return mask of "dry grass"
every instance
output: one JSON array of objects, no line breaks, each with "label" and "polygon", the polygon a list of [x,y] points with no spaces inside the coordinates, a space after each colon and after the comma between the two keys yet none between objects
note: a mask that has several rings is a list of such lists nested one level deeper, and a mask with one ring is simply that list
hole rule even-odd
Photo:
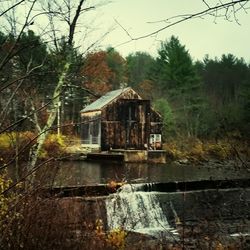
[{"label": "dry grass", "polygon": [[210,159],[214,159],[223,161],[231,159],[232,160],[238,157],[242,157],[245,159],[249,159],[250,155],[250,151],[248,143],[246,141],[242,141],[231,139],[223,139],[215,141],[216,140],[201,140],[197,138],[182,138],[178,139],[174,139],[164,144],[163,149],[166,150],[168,159],[171,160],[177,160],[186,159],[194,163],[199,163],[203,161],[207,161]]}]

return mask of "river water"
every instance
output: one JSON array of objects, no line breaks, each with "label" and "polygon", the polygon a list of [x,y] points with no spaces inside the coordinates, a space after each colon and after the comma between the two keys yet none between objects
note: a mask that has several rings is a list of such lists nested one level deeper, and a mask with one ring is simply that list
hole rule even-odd
[{"label": "river water", "polygon": [[200,166],[168,164],[142,164],[134,163],[126,164],[111,162],[98,162],[76,161],[63,161],[58,163],[58,170],[53,179],[53,186],[77,186],[88,185],[105,184],[111,181],[115,181],[119,182],[124,181],[128,183],[149,183],[175,181],[184,181],[216,179],[231,179],[250,178],[250,172],[241,169],[240,171],[236,168],[229,164],[221,165],[221,164],[209,166]]},{"label": "river water", "polygon": [[206,247],[207,242],[204,238],[204,235],[209,235],[211,244],[217,244],[218,240],[226,245],[233,242],[237,247],[232,249],[239,249],[243,234],[245,239],[250,236],[249,227],[249,201],[250,189],[201,190],[190,192],[169,192],[142,191],[141,187],[146,183],[152,185],[157,182],[163,183],[175,181],[184,181],[236,179],[250,179],[250,174],[247,170],[241,169],[228,162],[224,165],[220,163],[211,163],[203,166],[199,166],[180,164],[126,164],[110,162],[66,161],[57,162],[57,170],[50,180],[50,185],[57,187],[63,187],[105,184],[111,181],[119,182],[124,181],[128,183],[123,186],[115,193],[102,197],[105,207],[106,215],[104,215],[104,221],[106,221],[106,230],[112,230],[123,229],[127,231],[146,235],[169,242],[187,244],[195,244],[196,248],[192,249],[212,249]]}]

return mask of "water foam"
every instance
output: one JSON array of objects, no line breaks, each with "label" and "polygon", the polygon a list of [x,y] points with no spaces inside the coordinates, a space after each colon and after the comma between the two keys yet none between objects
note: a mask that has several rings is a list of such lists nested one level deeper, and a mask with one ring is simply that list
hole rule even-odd
[{"label": "water foam", "polygon": [[140,191],[145,189],[144,184],[137,184],[135,185],[127,184],[122,186],[118,193],[114,194],[107,199],[106,202],[107,218],[108,226],[110,230],[120,228],[126,230],[150,235],[154,236],[159,237],[169,234],[176,235],[177,231],[169,225],[168,221],[161,207],[157,197],[158,192],[146,192]]}]

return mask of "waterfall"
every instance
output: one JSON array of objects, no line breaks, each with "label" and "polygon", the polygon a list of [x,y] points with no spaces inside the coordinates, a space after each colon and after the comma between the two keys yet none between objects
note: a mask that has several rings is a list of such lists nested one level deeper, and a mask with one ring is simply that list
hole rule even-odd
[{"label": "waterfall", "polygon": [[177,233],[175,229],[170,227],[166,217],[163,212],[158,200],[157,197],[158,192],[145,192],[140,190],[145,190],[145,184],[140,184],[132,185],[127,184],[122,186],[118,193],[111,195],[106,199],[107,220],[109,229],[123,228],[125,230],[132,231],[140,233],[152,235],[158,237],[169,234],[170,235],[176,235]]}]

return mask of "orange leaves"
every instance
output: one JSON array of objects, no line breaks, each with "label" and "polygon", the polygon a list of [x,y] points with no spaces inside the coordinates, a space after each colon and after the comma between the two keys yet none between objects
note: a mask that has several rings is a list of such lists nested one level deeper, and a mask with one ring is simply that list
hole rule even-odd
[{"label": "orange leaves", "polygon": [[85,59],[83,67],[81,71],[81,75],[83,75],[85,79],[84,83],[84,87],[87,88],[97,94],[102,95],[111,90],[112,89],[116,89],[120,87],[120,85],[125,83],[126,79],[126,61],[118,52],[111,48],[104,51],[99,51],[92,53],[88,54]]},{"label": "orange leaves", "polygon": [[121,181],[123,182],[119,182],[112,180],[108,182],[107,186],[110,190],[114,192],[119,188],[125,184],[127,182]]},{"label": "orange leaves", "polygon": [[83,67],[81,71],[81,73],[86,79],[86,80],[83,85],[92,91],[98,94],[104,94],[110,90],[111,90],[111,85],[110,81],[113,77],[114,74],[107,64],[106,59],[107,53],[104,51],[99,51],[99,52],[88,54]]}]

